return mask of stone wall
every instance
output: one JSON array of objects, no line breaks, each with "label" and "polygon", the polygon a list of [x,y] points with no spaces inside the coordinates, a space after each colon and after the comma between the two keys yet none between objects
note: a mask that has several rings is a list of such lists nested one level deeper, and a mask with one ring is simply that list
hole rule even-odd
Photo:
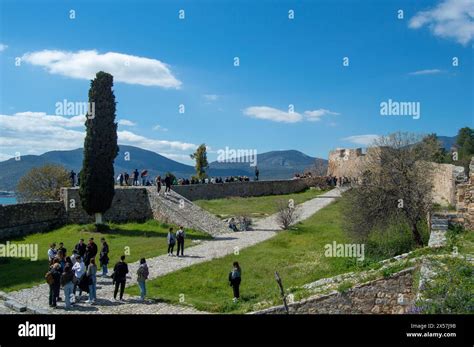
[{"label": "stone wall", "polygon": [[207,184],[189,185],[173,186],[172,190],[192,201],[202,199],[206,200],[230,197],[244,197],[261,196],[285,194],[295,193],[303,191],[308,188],[317,186],[321,188],[326,187],[325,179],[321,177],[316,177],[312,178],[303,178],[291,180],[258,181],[240,182],[233,182],[217,184]]},{"label": "stone wall", "polygon": [[[153,214],[148,197],[146,188],[130,187],[116,187],[114,196],[111,208],[103,214],[104,221],[118,223],[132,221],[142,222],[153,218]],[[60,198],[63,203],[66,213],[67,223],[79,223],[77,224],[91,223],[95,221],[94,216],[89,216],[82,207],[79,195],[79,188],[61,188]]]},{"label": "stone wall", "polygon": [[470,177],[468,183],[457,185],[456,207],[457,211],[462,219],[462,223],[467,229],[474,230],[474,157],[472,157],[469,169],[470,173]]},{"label": "stone wall", "polygon": [[[380,279],[356,286],[345,293],[333,293],[326,295],[311,297],[307,299],[297,302],[288,305],[290,314],[401,314],[409,312],[414,303],[416,290],[413,287],[413,274],[416,267],[412,267],[399,272],[387,278]],[[257,314],[282,314],[287,313],[282,305],[259,311],[253,313]]]},{"label": "stone wall", "polygon": [[40,202],[24,203],[12,205],[0,205],[0,240],[10,239],[20,237],[28,234],[47,231],[61,226],[66,223],[66,215],[63,202],[54,201],[52,202]]},{"label": "stone wall", "polygon": [[[337,149],[329,153],[328,168],[328,175],[340,177],[343,176],[353,178],[357,178],[361,176],[368,161],[374,160],[379,156],[371,156],[380,148],[368,148],[367,153],[363,155],[361,147],[354,149]],[[431,163],[432,168],[433,202],[443,205],[456,205],[456,182],[458,177],[463,175],[463,167],[447,164],[443,164]]]}]

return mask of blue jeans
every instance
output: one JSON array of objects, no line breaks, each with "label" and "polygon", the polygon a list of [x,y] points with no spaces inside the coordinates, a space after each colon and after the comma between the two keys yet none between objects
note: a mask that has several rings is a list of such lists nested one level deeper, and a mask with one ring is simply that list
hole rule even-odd
[{"label": "blue jeans", "polygon": [[89,285],[89,301],[96,300],[96,276],[92,277],[92,284]]},{"label": "blue jeans", "polygon": [[146,288],[145,281],[138,281],[138,284],[140,288],[140,293],[141,291],[140,295],[142,299],[144,299],[146,295]]},{"label": "blue jeans", "polygon": [[66,284],[63,289],[64,290],[65,302],[65,306],[66,308],[70,308],[71,306],[71,296],[73,293],[73,288],[74,286],[72,282],[70,282]]},{"label": "blue jeans", "polygon": [[107,264],[103,264],[102,267],[102,275],[104,276],[106,275],[108,271],[107,266]]}]

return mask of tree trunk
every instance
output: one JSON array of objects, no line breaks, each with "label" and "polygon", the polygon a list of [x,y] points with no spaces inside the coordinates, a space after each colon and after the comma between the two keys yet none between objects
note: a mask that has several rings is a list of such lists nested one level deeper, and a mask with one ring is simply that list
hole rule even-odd
[{"label": "tree trunk", "polygon": [[95,223],[96,225],[103,224],[102,217],[102,213],[95,213]]},{"label": "tree trunk", "polygon": [[418,246],[423,246],[423,242],[421,236],[421,235],[416,224],[416,222],[413,226],[412,224],[412,233],[415,241]]}]

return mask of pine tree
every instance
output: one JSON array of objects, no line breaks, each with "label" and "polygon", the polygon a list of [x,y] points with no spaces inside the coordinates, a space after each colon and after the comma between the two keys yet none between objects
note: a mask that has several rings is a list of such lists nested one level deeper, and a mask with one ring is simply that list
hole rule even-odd
[{"label": "pine tree", "polygon": [[190,155],[191,159],[195,159],[196,164],[195,165],[196,172],[197,176],[198,179],[202,179],[207,177],[206,173],[207,167],[208,169],[207,151],[206,146],[205,144],[201,144],[196,150],[196,152]]},{"label": "pine tree", "polygon": [[107,73],[101,71],[96,74],[96,78],[91,81],[91,86],[89,90],[89,103],[95,107],[89,107],[95,112],[89,112],[85,123],[86,127],[86,135],[84,143],[84,151],[83,166],[80,175],[80,187],[79,192],[81,200],[82,206],[89,215],[95,215],[96,224],[102,224],[102,214],[110,208],[114,194],[114,160],[118,153],[117,138],[117,124],[115,121],[116,103],[114,94],[112,89],[113,85],[113,76]]}]

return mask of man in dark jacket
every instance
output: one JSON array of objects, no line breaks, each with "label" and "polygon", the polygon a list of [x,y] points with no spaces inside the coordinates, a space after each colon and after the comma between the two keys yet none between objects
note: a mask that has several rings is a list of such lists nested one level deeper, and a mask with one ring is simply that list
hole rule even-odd
[{"label": "man in dark jacket", "polygon": [[74,249],[78,252],[76,253],[82,258],[83,258],[85,254],[87,245],[84,243],[84,239],[80,239],[78,245],[77,243]]},{"label": "man in dark jacket", "polygon": [[170,192],[171,184],[171,179],[170,175],[166,175],[165,180],[165,193],[166,193]]},{"label": "man in dark jacket", "polygon": [[49,271],[52,277],[52,281],[49,285],[49,306],[55,308],[57,307],[57,299],[59,298],[60,286],[61,271],[60,270],[59,260],[55,258],[55,261],[51,267]]},{"label": "man in dark jacket", "polygon": [[94,243],[94,239],[90,237],[88,245],[86,246],[86,250],[84,258],[84,261],[86,268],[89,264],[91,259],[95,258],[98,252],[98,248],[96,244]]},{"label": "man in dark jacket", "polygon": [[114,300],[116,300],[117,293],[120,286],[120,301],[124,300],[123,299],[123,295],[125,287],[126,279],[126,274],[129,272],[127,263],[123,260],[125,260],[125,255],[122,255],[119,262],[116,264],[114,268],[113,281],[115,284],[114,296]]},{"label": "man in dark jacket", "polygon": [[109,251],[109,247],[106,241],[105,242],[105,238],[101,238],[102,246],[99,259],[101,268],[102,268],[102,277],[106,277],[108,271],[107,266],[109,262],[109,258],[108,255]]}]

